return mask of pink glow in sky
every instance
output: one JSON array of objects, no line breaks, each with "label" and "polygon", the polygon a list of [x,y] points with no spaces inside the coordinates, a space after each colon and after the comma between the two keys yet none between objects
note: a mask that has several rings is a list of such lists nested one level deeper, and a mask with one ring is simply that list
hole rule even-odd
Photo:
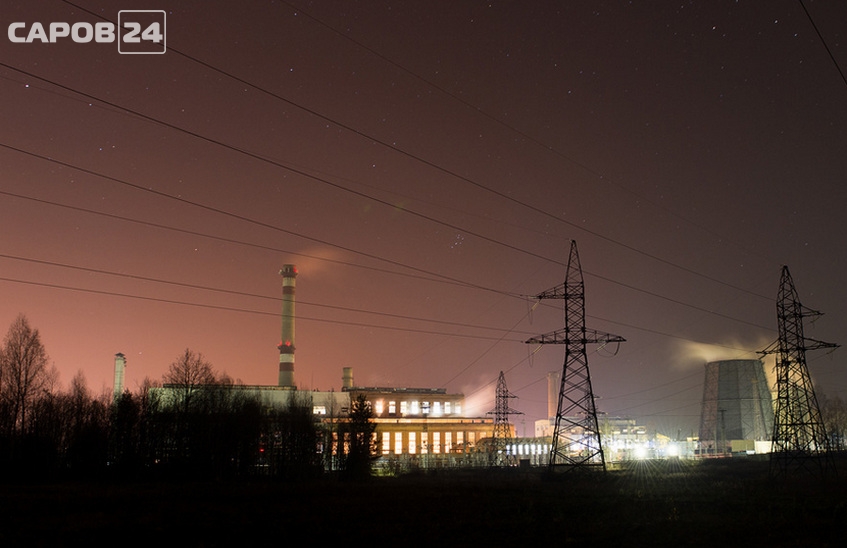
[{"label": "pink glow in sky", "polygon": [[[114,353],[127,355],[126,386],[135,390],[145,378],[157,379],[185,347],[204,354],[216,368],[247,384],[277,383],[283,263],[297,264],[296,381],[301,388],[340,390],[342,367],[352,367],[357,385],[448,388],[493,409],[494,386],[502,370],[530,435],[532,421],[546,415],[546,373],[561,368],[563,348],[530,348],[523,340],[563,327],[560,303],[527,299],[563,281],[570,239],[577,240],[585,274],[588,326],[627,338],[613,358],[606,348],[588,356],[600,410],[669,430],[697,428],[705,358],[750,358],[776,337],[776,300],[781,264],[788,264],[804,305],[826,313],[806,335],[831,342],[847,342],[847,293],[844,282],[847,224],[847,84],[838,70],[847,66],[847,13],[835,2],[805,1],[811,20],[798,2],[363,2],[176,2],[15,0],[2,3],[0,51],[0,330],[22,312],[39,331],[64,384],[81,370],[94,391],[111,388]],[[119,9],[165,9],[169,50],[163,55],[120,55],[115,44],[11,43],[5,32],[11,22],[116,21]],[[811,374],[825,395],[847,397],[843,357],[810,355]]]}]

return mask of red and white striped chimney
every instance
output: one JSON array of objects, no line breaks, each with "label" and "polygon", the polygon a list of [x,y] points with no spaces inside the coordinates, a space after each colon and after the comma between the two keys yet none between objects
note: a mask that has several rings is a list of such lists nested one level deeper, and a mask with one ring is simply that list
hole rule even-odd
[{"label": "red and white striped chimney", "polygon": [[283,277],[282,316],[281,341],[278,347],[280,352],[278,387],[296,388],[294,381],[294,364],[295,346],[294,342],[295,298],[295,281],[297,273],[297,269],[295,265],[286,264],[280,272]]}]

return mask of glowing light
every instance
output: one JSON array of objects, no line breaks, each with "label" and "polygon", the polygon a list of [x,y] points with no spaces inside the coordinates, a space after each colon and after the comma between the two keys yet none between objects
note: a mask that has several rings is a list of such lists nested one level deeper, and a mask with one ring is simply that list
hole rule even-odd
[{"label": "glowing light", "polygon": [[648,455],[648,452],[646,447],[642,445],[637,445],[634,449],[633,453],[635,458],[640,460],[641,459],[646,459]]}]

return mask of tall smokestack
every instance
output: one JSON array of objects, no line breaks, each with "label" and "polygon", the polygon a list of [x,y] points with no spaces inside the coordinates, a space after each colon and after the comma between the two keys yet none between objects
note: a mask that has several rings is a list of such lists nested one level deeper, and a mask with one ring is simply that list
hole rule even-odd
[{"label": "tall smokestack", "polygon": [[117,402],[123,393],[124,385],[124,372],[126,364],[126,357],[121,353],[117,353],[115,356],[114,383],[114,401]]},{"label": "tall smokestack", "polygon": [[294,334],[295,306],[295,281],[297,274],[296,265],[284,265],[280,273],[283,277],[282,316],[281,341],[279,345],[280,356],[278,386],[289,388],[295,388],[294,379],[294,365],[295,343]]}]

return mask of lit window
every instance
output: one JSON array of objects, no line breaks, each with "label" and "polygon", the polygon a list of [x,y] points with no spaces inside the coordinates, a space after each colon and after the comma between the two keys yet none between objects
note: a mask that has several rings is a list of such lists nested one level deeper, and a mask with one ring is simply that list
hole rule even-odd
[{"label": "lit window", "polygon": [[445,435],[445,453],[449,453],[452,452],[452,432],[446,432]]},{"label": "lit window", "polygon": [[396,414],[396,402],[394,401],[389,401],[388,412],[390,414]]},{"label": "lit window", "polygon": [[326,406],[322,405],[315,405],[317,406],[313,406],[313,414],[318,415],[326,415],[327,411]]},{"label": "lit window", "polygon": [[428,453],[428,432],[421,432],[421,444],[420,442],[421,449],[421,453],[424,454]]},{"label": "lit window", "polygon": [[432,411],[433,415],[438,416],[442,414],[442,406],[441,402],[434,402],[433,405]]},{"label": "lit window", "polygon": [[461,404],[457,402],[454,407],[454,413],[457,415],[461,415]]},{"label": "lit window", "polygon": [[456,435],[456,443],[459,448],[461,448],[464,442],[464,432],[457,432]]},{"label": "lit window", "polygon": [[416,452],[416,433],[414,432],[409,432],[408,437],[408,450],[409,454],[415,454]]},{"label": "lit window", "polygon": [[433,453],[440,453],[440,432],[434,432],[433,435],[433,443],[432,445],[433,449]]},{"label": "lit window", "polygon": [[394,450],[395,454],[402,454],[403,447],[402,442],[402,433],[400,432],[395,432],[395,437]]},{"label": "lit window", "polygon": [[430,402],[426,401],[423,401],[421,405],[421,410],[422,414],[427,415],[430,413]]},{"label": "lit window", "polygon": [[450,414],[451,412],[451,401],[450,403],[449,401],[444,403],[444,413],[446,414]]},{"label": "lit window", "polygon": [[411,414],[416,415],[420,413],[419,402],[415,400],[411,402]]},{"label": "lit window", "polygon": [[384,401],[380,399],[375,402],[374,409],[376,415],[382,415],[384,408]]},{"label": "lit window", "polygon": [[401,415],[404,415],[408,413],[408,402],[406,401],[401,401],[400,404],[400,411]]},{"label": "lit window", "polygon": [[387,455],[390,451],[390,433],[388,432],[383,432],[382,435],[382,453]]}]

